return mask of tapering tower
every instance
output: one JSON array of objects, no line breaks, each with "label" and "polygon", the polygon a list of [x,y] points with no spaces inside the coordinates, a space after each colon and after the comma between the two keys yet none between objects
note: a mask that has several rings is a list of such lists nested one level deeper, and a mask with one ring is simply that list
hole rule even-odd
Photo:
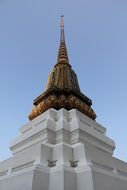
[{"label": "tapering tower", "polygon": [[44,92],[38,97],[34,100],[34,106],[35,106],[31,113],[30,112],[29,119],[31,120],[35,118],[50,108],[54,108],[57,110],[64,108],[68,110],[75,109],[79,110],[80,111],[95,121],[96,115],[92,108],[91,107],[92,103],[91,99],[90,99],[81,92],[76,74],[69,63],[68,55],[66,46],[65,41],[64,22],[64,18],[62,14],[61,19],[61,26],[60,24],[61,29],[60,44],[58,54],[57,62],[50,74],[49,77],[46,89],[46,91]]},{"label": "tapering tower", "polygon": [[96,115],[91,107],[92,101],[81,92],[75,72],[72,69],[68,57],[65,42],[64,26],[63,15],[61,18],[61,32],[60,45],[58,55],[57,62],[49,76],[49,78],[45,92],[35,99],[34,104],[34,108],[29,117],[30,121],[22,127],[20,129],[20,135],[11,142],[10,149],[13,155],[12,157],[0,163],[0,190],[127,190],[127,163],[124,162],[112,156],[115,148],[114,141],[106,136],[106,128],[102,126],[95,121]]}]

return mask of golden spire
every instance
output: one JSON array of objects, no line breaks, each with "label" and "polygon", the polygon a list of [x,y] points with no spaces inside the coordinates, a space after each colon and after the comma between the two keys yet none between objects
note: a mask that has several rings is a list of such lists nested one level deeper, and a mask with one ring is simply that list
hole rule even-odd
[{"label": "golden spire", "polygon": [[76,74],[75,73],[71,68],[71,65],[69,63],[68,55],[66,46],[65,41],[64,24],[64,18],[62,14],[61,19],[61,23],[60,25],[61,29],[60,44],[58,52],[57,62],[53,70],[49,76],[47,85],[46,90],[47,90],[53,87],[60,88],[69,88],[77,90],[75,91],[80,91],[80,90]]},{"label": "golden spire", "polygon": [[61,31],[60,39],[60,43],[58,55],[56,67],[57,65],[58,64],[68,64],[69,66],[69,62],[68,55],[65,42],[65,38],[64,25],[64,17],[65,16],[61,15],[61,21],[60,25]]},{"label": "golden spire", "polygon": [[73,71],[69,62],[66,46],[65,41],[64,22],[64,18],[62,14],[61,18],[61,22],[60,26],[61,30],[60,43],[58,54],[57,62],[49,76],[47,85],[46,90],[45,92],[44,92],[38,97],[34,100],[34,107],[32,111],[29,116],[30,121],[31,120],[35,118],[47,110],[51,108],[58,110],[62,108],[64,108],[68,110],[75,109],[79,110],[80,111],[92,119],[95,120],[96,116],[95,112],[91,109],[92,102],[88,97],[81,93],[80,88],[78,82],[76,73]]}]

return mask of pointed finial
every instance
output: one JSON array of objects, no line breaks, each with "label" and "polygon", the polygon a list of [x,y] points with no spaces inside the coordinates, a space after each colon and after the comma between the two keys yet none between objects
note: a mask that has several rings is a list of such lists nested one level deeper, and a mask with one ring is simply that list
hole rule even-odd
[{"label": "pointed finial", "polygon": [[64,28],[64,17],[65,16],[61,15],[61,23],[60,28],[61,26],[61,32],[60,43],[65,43],[65,39]]},{"label": "pointed finial", "polygon": [[64,17],[65,16],[61,15],[61,23],[60,27],[63,28],[64,28]]}]

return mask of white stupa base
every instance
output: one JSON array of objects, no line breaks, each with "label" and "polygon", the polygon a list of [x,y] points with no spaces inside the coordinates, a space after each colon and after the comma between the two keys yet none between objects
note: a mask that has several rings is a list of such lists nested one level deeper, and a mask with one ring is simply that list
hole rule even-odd
[{"label": "white stupa base", "polygon": [[67,111],[63,109],[57,111],[53,109],[50,109],[31,122],[20,129],[20,136],[10,144],[13,155],[13,157],[0,163],[0,190],[127,190],[127,163],[120,161],[112,156],[115,147],[113,141],[106,136],[106,129],[83,114],[76,110]]}]

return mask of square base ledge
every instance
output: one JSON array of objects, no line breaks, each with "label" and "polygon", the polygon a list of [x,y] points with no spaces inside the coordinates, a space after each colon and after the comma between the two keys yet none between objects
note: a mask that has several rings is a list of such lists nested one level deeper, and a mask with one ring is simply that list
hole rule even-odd
[{"label": "square base ledge", "polygon": [[45,112],[27,124],[20,128],[20,133],[19,137],[12,141],[11,144],[10,148],[13,154],[16,154],[38,144],[44,143],[46,144],[48,143],[53,145],[61,143],[66,143],[71,145],[75,144],[79,142],[86,144],[88,144],[93,147],[104,151],[112,155],[115,148],[115,146],[114,141],[107,137],[106,134],[106,128],[105,128],[99,124],[82,113],[75,109],[68,111],[64,109],[57,110],[53,109],[50,109]]},{"label": "square base ledge", "polygon": [[60,143],[55,145],[47,144],[39,144],[19,153],[1,163],[0,164],[0,190],[48,190],[111,190],[127,190],[127,163],[121,161],[113,157],[109,154],[101,150],[97,149],[92,146],[81,143],[78,143],[71,145],[63,143]]}]

